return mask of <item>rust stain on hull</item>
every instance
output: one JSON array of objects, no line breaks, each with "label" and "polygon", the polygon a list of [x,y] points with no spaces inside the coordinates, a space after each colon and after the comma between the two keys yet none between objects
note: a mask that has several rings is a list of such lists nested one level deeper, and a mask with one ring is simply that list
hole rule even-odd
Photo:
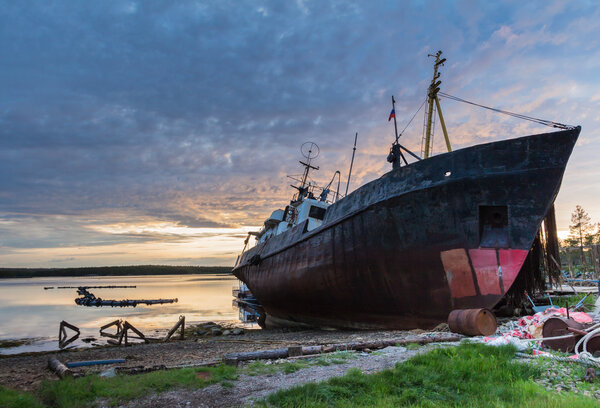
[{"label": "rust stain on hull", "polygon": [[453,309],[492,308],[512,285],[530,248],[542,221],[556,197],[565,167],[580,130],[576,129],[537,135],[476,146],[440,155],[394,170],[354,191],[328,208],[322,226],[307,232],[305,224],[301,224],[245,252],[232,272],[245,283],[273,320],[332,327],[408,329],[433,327],[446,319]]}]

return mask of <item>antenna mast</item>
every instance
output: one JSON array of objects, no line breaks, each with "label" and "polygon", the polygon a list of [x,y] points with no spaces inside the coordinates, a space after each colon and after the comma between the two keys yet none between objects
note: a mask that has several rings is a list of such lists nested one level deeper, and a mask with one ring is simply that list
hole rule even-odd
[{"label": "antenna mast", "polygon": [[429,158],[431,147],[430,145],[433,132],[432,120],[433,118],[433,107],[434,101],[440,119],[440,123],[442,128],[447,148],[450,153],[452,151],[446,127],[438,97],[439,87],[441,84],[441,80],[438,80],[441,74],[438,72],[438,68],[443,65],[447,58],[440,59],[442,52],[440,49],[435,55],[429,53],[428,55],[436,58],[434,65],[434,72],[432,80],[428,90],[428,108],[426,114],[427,115],[426,128],[424,136],[424,158]]},{"label": "antenna mast", "polygon": [[353,150],[350,168],[349,169],[349,173],[347,181],[345,196],[348,194],[348,190],[349,188],[353,163],[355,156],[356,147],[357,141],[357,137],[358,133],[356,131],[355,137]]},{"label": "antenna mast", "polygon": [[296,201],[301,201],[308,195],[310,196],[309,192],[310,182],[308,186],[307,185],[308,176],[310,169],[319,170],[319,167],[311,165],[311,161],[316,158],[319,154],[319,147],[313,142],[306,142],[301,145],[301,151],[302,155],[306,158],[306,162],[302,161],[298,161],[305,167],[302,177],[300,181],[300,186],[290,185],[294,188],[298,190]]}]

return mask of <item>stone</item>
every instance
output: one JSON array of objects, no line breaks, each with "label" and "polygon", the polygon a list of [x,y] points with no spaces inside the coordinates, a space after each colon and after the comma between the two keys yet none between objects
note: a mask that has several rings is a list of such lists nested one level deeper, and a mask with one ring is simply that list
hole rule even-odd
[{"label": "stone", "polygon": [[114,367],[112,367],[100,373],[99,376],[105,378],[111,378],[116,376],[116,371]]},{"label": "stone", "polygon": [[212,327],[210,331],[210,334],[214,336],[219,336],[223,334],[223,333],[220,328],[216,327]]},{"label": "stone", "polygon": [[232,330],[232,334],[235,335],[240,335],[244,334],[244,330],[241,328],[236,328]]},{"label": "stone", "polygon": [[232,332],[229,330],[225,330],[221,333],[225,336],[230,335]]}]

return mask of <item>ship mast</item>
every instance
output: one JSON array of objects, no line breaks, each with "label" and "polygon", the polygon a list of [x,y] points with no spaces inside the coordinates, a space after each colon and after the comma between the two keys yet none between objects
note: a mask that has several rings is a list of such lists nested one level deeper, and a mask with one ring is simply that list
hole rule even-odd
[{"label": "ship mast", "polygon": [[319,155],[319,148],[317,144],[312,142],[305,142],[301,147],[302,155],[306,158],[306,162],[300,160],[299,162],[305,167],[301,180],[299,180],[301,184],[298,186],[290,185],[294,188],[298,190],[298,197],[293,201],[301,201],[308,195],[309,191],[309,185],[307,185],[308,176],[310,169],[319,170],[319,166],[313,166],[310,162],[314,159]]},{"label": "ship mast", "polygon": [[438,68],[443,65],[447,58],[440,59],[442,52],[440,49],[435,55],[429,53],[428,55],[436,58],[434,65],[434,71],[431,83],[428,90],[428,108],[427,113],[426,128],[424,136],[424,147],[423,156],[426,160],[430,155],[431,145],[431,140],[433,132],[432,120],[433,118],[433,107],[434,101],[437,110],[444,136],[448,152],[452,151],[439,100],[438,95],[437,95],[440,89],[441,81],[439,78],[441,74],[438,72]]}]

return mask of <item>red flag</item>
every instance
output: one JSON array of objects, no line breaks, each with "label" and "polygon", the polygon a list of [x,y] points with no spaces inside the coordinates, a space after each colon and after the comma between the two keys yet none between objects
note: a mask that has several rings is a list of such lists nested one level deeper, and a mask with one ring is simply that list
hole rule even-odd
[{"label": "red flag", "polygon": [[395,109],[392,109],[388,119],[388,123],[392,118],[395,118]]}]

